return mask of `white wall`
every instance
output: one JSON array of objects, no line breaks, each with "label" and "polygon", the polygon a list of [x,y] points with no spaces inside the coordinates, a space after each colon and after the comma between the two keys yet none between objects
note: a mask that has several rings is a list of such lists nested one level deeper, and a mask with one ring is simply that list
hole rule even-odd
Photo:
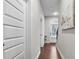
[{"label": "white wall", "polygon": [[[43,22],[44,24],[44,18],[42,10],[40,4],[39,0],[29,0],[26,4],[26,5],[25,9],[26,7],[25,11],[26,15],[25,13],[25,26],[26,28],[25,33],[25,37],[26,41],[25,39],[26,44],[24,45],[26,45],[25,48],[25,59],[37,59],[38,54],[39,56],[40,49],[40,45],[43,45],[45,44],[43,44],[44,42],[44,38],[42,41],[42,44],[41,44],[40,35],[40,19],[43,18]],[[43,30],[44,32],[44,27]],[[43,26],[44,26],[45,25],[43,25]],[[43,35],[44,35],[44,34],[43,33]]]},{"label": "white wall", "polygon": [[40,1],[38,0],[31,0],[31,59],[35,59],[39,53],[40,51],[40,23],[41,15],[43,18],[42,8],[41,10]]},{"label": "white wall", "polygon": [[58,48],[61,52],[64,58],[65,59],[75,59],[75,33],[74,29],[70,30],[67,30],[63,31],[61,35],[62,35],[61,39],[58,40],[57,45]]},{"label": "white wall", "polygon": [[[58,34],[59,38],[58,36],[57,46],[58,50],[62,53],[59,54],[62,54],[63,58],[64,59],[75,59],[75,30],[74,29],[64,30],[62,31],[61,18],[61,16],[69,16],[67,15],[68,11],[69,10],[64,9],[69,6],[66,6],[68,5],[70,1],[73,1],[71,0],[60,0],[62,1],[61,4],[61,11],[60,9],[61,13],[59,21],[59,36]],[[67,3],[68,4],[66,4],[66,3]],[[72,13],[71,12],[71,14],[72,14]]]}]

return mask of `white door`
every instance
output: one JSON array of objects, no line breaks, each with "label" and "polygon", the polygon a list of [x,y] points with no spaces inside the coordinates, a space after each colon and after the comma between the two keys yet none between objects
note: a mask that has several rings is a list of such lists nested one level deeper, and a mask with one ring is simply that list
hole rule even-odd
[{"label": "white door", "polygon": [[3,54],[4,59],[24,59],[24,21],[23,23],[24,19],[24,15],[23,4],[22,5],[21,0],[4,0],[3,3],[3,9],[4,7],[3,11],[4,15],[3,16],[3,30],[4,28],[3,32],[4,30],[3,35],[3,40],[4,38],[3,43],[3,48],[4,56]]}]

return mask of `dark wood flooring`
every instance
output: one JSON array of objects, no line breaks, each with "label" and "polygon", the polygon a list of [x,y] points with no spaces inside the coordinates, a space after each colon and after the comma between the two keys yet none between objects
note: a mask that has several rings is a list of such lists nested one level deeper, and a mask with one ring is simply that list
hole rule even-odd
[{"label": "dark wood flooring", "polygon": [[61,59],[61,58],[56,48],[55,44],[50,43],[46,43],[42,49],[41,48],[41,53],[39,57],[39,59]]}]

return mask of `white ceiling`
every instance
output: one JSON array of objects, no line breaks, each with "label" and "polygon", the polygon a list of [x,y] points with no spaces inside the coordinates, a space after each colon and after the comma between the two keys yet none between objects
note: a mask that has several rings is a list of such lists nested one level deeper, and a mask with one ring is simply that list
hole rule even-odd
[{"label": "white ceiling", "polygon": [[60,0],[40,0],[41,5],[44,12],[45,16],[53,16],[54,11],[55,12],[59,12],[59,10]]}]

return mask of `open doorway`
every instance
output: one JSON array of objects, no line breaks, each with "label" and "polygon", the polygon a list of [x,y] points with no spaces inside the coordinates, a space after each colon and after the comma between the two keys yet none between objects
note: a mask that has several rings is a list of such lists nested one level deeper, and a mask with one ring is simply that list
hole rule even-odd
[{"label": "open doorway", "polygon": [[50,40],[52,43],[56,43],[57,39],[57,34],[58,28],[58,24],[50,24]]},{"label": "open doorway", "polygon": [[47,37],[46,41],[44,42],[47,43],[56,43],[57,39],[57,35],[58,23],[58,17],[47,16],[46,18],[45,16],[45,34]]}]

